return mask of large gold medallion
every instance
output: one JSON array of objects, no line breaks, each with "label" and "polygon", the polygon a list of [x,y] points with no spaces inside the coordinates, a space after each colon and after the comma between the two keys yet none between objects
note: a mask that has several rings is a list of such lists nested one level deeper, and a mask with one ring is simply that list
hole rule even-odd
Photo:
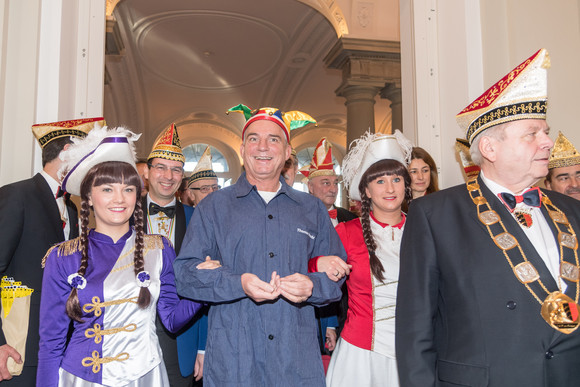
[{"label": "large gold medallion", "polygon": [[570,334],[578,328],[579,324],[579,308],[576,302],[566,295],[558,291],[549,294],[542,304],[541,311],[541,315],[550,326],[559,331],[565,334]]}]

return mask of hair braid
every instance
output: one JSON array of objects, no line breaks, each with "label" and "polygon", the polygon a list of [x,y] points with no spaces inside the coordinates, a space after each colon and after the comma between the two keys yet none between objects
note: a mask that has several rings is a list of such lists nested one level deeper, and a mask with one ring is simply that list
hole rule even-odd
[{"label": "hair braid", "polygon": [[[81,227],[80,239],[81,259],[80,266],[77,272],[80,275],[84,277],[88,266],[88,228],[90,211],[90,207],[87,200],[82,200],[81,205],[80,217]],[[69,317],[79,322],[83,322],[82,318],[82,311],[78,297],[77,288],[73,287],[66,304],[66,312]]]},{"label": "hair braid", "polygon": [[[144,258],[143,254],[144,248],[144,230],[143,225],[144,221],[144,217],[141,200],[137,200],[134,212],[134,221],[136,236],[135,241],[134,264],[135,275],[144,270]],[[149,306],[151,297],[151,293],[147,287],[141,287],[137,303],[140,308],[145,308]]]},{"label": "hair braid", "polygon": [[383,282],[385,278],[383,272],[384,268],[376,253],[377,246],[372,233],[370,221],[370,213],[371,201],[366,194],[366,192],[361,192],[362,201],[361,210],[361,223],[363,231],[363,235],[369,254],[370,267],[373,275],[379,281]]}]

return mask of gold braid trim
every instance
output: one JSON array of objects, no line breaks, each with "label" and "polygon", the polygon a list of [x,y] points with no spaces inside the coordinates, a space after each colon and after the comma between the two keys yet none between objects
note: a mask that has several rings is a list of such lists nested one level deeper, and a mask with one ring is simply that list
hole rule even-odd
[{"label": "gold braid trim", "polygon": [[391,282],[384,283],[378,284],[380,285],[375,285],[375,289],[376,288],[389,285],[393,284],[397,284],[399,282],[397,281],[389,281]]},{"label": "gold braid trim", "polygon": [[41,263],[41,267],[44,269],[49,255],[50,255],[55,248],[58,248],[58,245],[53,245],[55,246],[50,247],[48,251],[47,251],[45,255],[42,259]]},{"label": "gold braid trim", "polygon": [[[145,236],[144,234],[144,246],[145,250],[159,249],[163,249],[163,243],[162,236],[160,235],[150,235],[146,234]],[[144,254],[145,256],[145,251]]]},{"label": "gold braid trim", "polygon": [[102,314],[101,308],[107,307],[108,306],[117,305],[125,303],[129,303],[129,302],[137,304],[138,297],[134,297],[126,299],[113,300],[104,302],[100,302],[100,297],[96,296],[92,298],[92,303],[85,304],[83,307],[83,311],[86,313],[90,313],[94,311],[94,315],[97,317]]},{"label": "gold braid trim", "polygon": [[51,254],[54,249],[58,249],[57,256],[60,257],[73,254],[80,251],[80,236],[71,240],[65,241],[55,245],[50,248],[42,259],[41,264],[42,268],[44,268],[49,255]]},{"label": "gold braid trim", "polygon": [[[143,255],[145,256],[149,250],[154,249],[163,249],[163,240],[161,235],[144,235],[144,250]],[[118,266],[111,270],[111,273],[125,270],[134,267],[134,262],[132,259],[130,262],[122,266]],[[117,263],[121,262],[128,256],[133,254],[135,250],[135,246],[128,251],[117,259]]]},{"label": "gold braid trim", "polygon": [[86,357],[82,359],[82,365],[86,367],[92,367],[92,373],[99,373],[101,369],[101,364],[105,364],[114,361],[124,361],[130,359],[130,354],[123,352],[114,357],[106,357],[100,358],[100,353],[96,350],[92,352],[92,357]]},{"label": "gold braid trim", "polygon": [[[79,251],[80,251],[80,237],[76,238],[72,239],[53,246],[49,249],[43,258],[41,262],[42,268],[44,268],[48,257],[55,248],[58,248],[58,257],[71,255]],[[158,249],[163,249],[163,243],[161,235],[144,235],[144,246],[145,250]],[[134,249],[129,252],[130,253],[134,251]],[[118,258],[121,259],[122,257]]]},{"label": "gold braid trim", "polygon": [[71,240],[66,241],[59,245],[58,252],[58,257],[71,255],[81,250],[80,236]]},{"label": "gold braid trim", "polygon": [[[135,250],[135,247],[132,247],[130,250],[120,256],[117,260],[116,264],[123,261],[128,256],[133,254]],[[134,266],[134,263],[132,259],[131,262],[125,265],[117,267],[111,270],[111,274],[112,273],[124,270],[132,266]]]},{"label": "gold braid trim", "polygon": [[132,332],[137,329],[137,325],[133,323],[126,325],[126,326],[108,329],[101,329],[101,324],[95,323],[93,327],[86,330],[85,333],[85,337],[90,338],[94,338],[95,343],[98,344],[102,341],[102,336],[107,335],[115,334],[123,331],[126,332]]}]

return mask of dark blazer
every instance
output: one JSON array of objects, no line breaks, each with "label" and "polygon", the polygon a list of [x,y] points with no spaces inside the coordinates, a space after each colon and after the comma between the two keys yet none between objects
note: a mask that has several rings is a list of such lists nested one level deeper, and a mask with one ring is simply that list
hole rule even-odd
[{"label": "dark blazer", "polygon": [[[402,240],[396,315],[396,349],[401,386],[545,386],[556,387],[577,385],[580,378],[580,330],[566,335],[551,328],[540,315],[541,305],[515,276],[502,251],[497,247],[483,224],[478,220],[476,206],[470,197],[464,184],[412,201]],[[559,288],[544,263],[521,228],[503,205],[480,180],[480,187],[491,208],[499,214],[506,228],[519,242],[528,259],[537,269],[543,282],[551,293]],[[550,191],[544,191],[555,205],[566,214],[576,233],[580,232],[580,207],[575,199]],[[577,284],[566,281],[568,286],[566,294],[575,299]],[[535,283],[530,286],[542,300],[548,295]],[[553,232],[555,228],[543,205],[542,211]]]},{"label": "dark blazer", "polygon": [[337,211],[337,219],[339,223],[345,222],[354,219],[358,217],[357,215],[351,212],[344,208],[339,207],[335,207]]},{"label": "dark blazer", "polygon": [[[180,386],[189,387],[193,379],[192,375],[197,354],[198,348],[205,349],[205,344],[207,333],[207,311],[200,313],[189,323],[176,334],[169,332],[163,325],[159,319],[156,320],[156,328],[171,386]],[[176,200],[175,227],[175,241],[174,248],[177,256],[181,247],[188,223],[195,209]],[[148,216],[147,197],[142,197],[142,206],[145,218]],[[145,232],[149,234],[148,224],[145,220]]]},{"label": "dark blazer", "polygon": [[[41,261],[48,249],[55,244],[65,240],[60,215],[56,201],[45,178],[41,174],[37,174],[32,178],[0,187],[0,276],[9,276],[35,290],[31,296],[31,305],[26,352],[25,370],[22,372],[27,372],[27,366],[34,366],[34,375],[36,375],[39,336],[38,331],[41,288],[43,271],[41,267]],[[67,206],[70,223],[70,239],[78,237],[78,216],[76,207],[70,199],[65,201]],[[0,329],[0,346],[6,343],[4,336]],[[16,381],[21,377],[15,377],[12,381]]]}]

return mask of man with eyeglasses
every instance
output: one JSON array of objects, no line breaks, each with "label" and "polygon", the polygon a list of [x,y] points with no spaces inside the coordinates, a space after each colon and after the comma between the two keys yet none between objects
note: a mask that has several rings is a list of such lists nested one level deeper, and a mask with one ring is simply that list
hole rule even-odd
[{"label": "man with eyeglasses", "polygon": [[[145,219],[145,233],[150,234],[160,234],[166,236],[173,244],[176,254],[179,253],[188,223],[193,213],[193,208],[183,204],[175,198],[175,194],[180,186],[184,173],[183,167],[185,160],[179,139],[176,125],[172,124],[157,141],[147,159],[147,168],[144,174],[149,186],[148,194],[141,200]],[[192,349],[196,342],[198,327],[192,322],[182,329],[177,335],[168,332],[158,318],[156,322],[158,336],[171,386],[188,386],[192,385],[196,349]]]},{"label": "man with eyeglasses", "polygon": [[212,170],[212,159],[209,145],[205,150],[197,164],[189,179],[187,193],[194,206],[198,206],[199,202],[211,193],[221,188],[218,184],[217,174]]}]

